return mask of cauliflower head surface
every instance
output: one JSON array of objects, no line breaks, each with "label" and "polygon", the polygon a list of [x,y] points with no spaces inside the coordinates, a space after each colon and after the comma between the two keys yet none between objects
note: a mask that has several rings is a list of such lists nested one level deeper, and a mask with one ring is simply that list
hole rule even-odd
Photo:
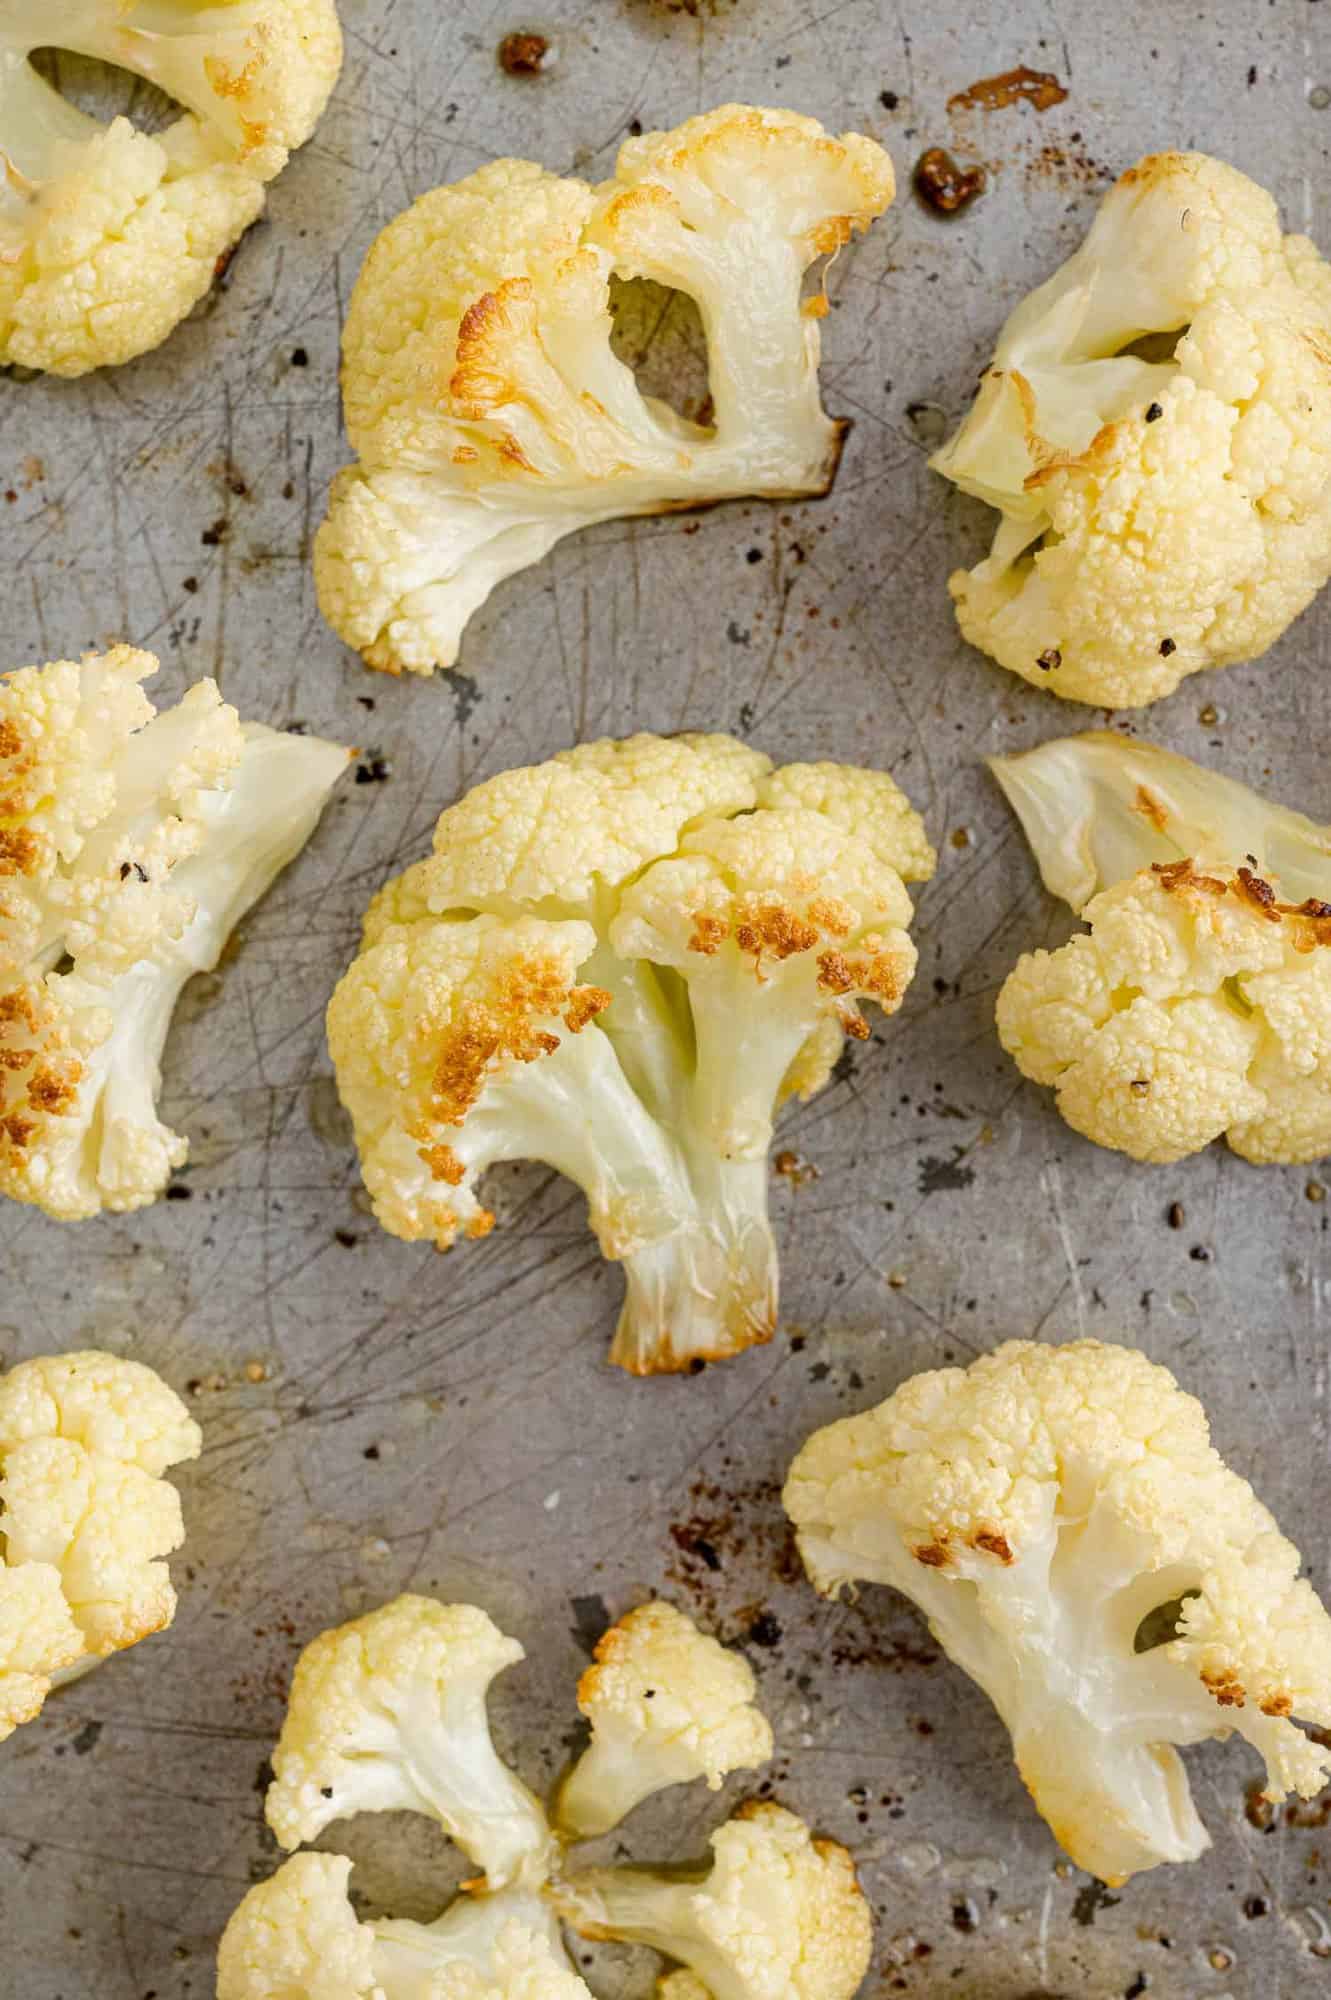
[{"label": "cauliflower head surface", "polygon": [[597,1645],[594,1662],[579,1682],[578,1703],[592,1730],[592,1743],[567,1776],[558,1794],[556,1818],[561,1830],[580,1839],[592,1839],[618,1825],[643,1799],[669,1786],[702,1778],[715,1791],[732,1770],[757,1768],[772,1758],[773,1740],[770,1724],[754,1704],[757,1684],[747,1662],[706,1635],[672,1605],[653,1600],[611,1626]]},{"label": "cauliflower head surface", "polygon": [[[1331,575],[1331,285],[1326,264],[1306,238],[1283,235],[1273,198],[1233,168],[1199,153],[1165,153],[1140,160],[1104,197],[1087,239],[1070,260],[1012,312],[968,418],[932,462],[938,471],[1001,513],[991,555],[950,580],[962,632],[1003,666],[1064,698],[1115,708],[1141,707],[1170,693],[1186,675],[1265,653]],[[1146,359],[1131,350],[1147,336],[1175,337],[1167,359]]]},{"label": "cauliflower head surface", "polygon": [[432,855],[384,887],[367,912],[362,951],[340,982],[327,1014],[330,1048],[378,1220],[395,1235],[444,1247],[493,1226],[475,1185],[492,1162],[539,1158],[582,1186],[603,1255],[624,1262],[628,1295],[611,1358],[639,1374],[689,1368],[771,1337],[776,1311],[776,1256],[767,1213],[767,1152],[778,1107],[793,1092],[809,1098],[827,1082],[846,1035],[868,1036],[858,1003],[870,999],[889,1015],[900,1006],[916,964],[905,881],[926,878],[935,862],[918,815],[887,774],[824,763],[784,767],[726,736],[639,737],[590,743],[480,784],[440,817]]},{"label": "cauliflower head surface", "polygon": [[[265,207],[266,187],[315,128],[341,70],[342,46],[334,0],[223,0],[204,8],[189,0],[62,0],[58,21],[38,0],[14,0],[0,28],[0,361],[71,377],[128,360],[159,345],[212,286],[221,261]],[[104,128],[64,99],[32,66],[30,54],[52,42],[53,29],[61,47],[139,75],[179,102],[182,114],[158,135],[141,132],[123,115]]]},{"label": "cauliflower head surface", "polygon": [[1152,745],[1094,732],[992,764],[1022,821],[1051,888],[1071,902],[1090,929],[1057,950],[1024,954],[1000,990],[996,1013],[1000,1040],[1026,1076],[1055,1090],[1061,1116],[1083,1136],[1145,1162],[1175,1162],[1224,1135],[1234,1150],[1254,1163],[1311,1161],[1331,1151],[1331,905],[1317,890],[1331,891],[1331,835],[1302,816]]},{"label": "cauliflower head surface", "polygon": [[0,1740],[38,1713],[55,1682],[170,1625],[177,1603],[163,1559],[181,1544],[184,1534],[179,1496],[163,1476],[171,1466],[198,1457],[202,1435],[177,1396],[149,1367],[104,1353],[88,1350],[22,1362],[0,1377]]},{"label": "cauliflower head surface", "polygon": [[[917,1375],[879,1407],[814,1433],[793,1463],[784,1496],[811,1579],[827,1595],[864,1580],[892,1584],[919,1605],[943,1649],[987,1692],[1012,1736],[1018,1766],[1038,1808],[1074,1861],[1112,1884],[1159,1863],[1196,1858],[1209,1844],[1175,1746],[1241,1733],[1265,1760],[1268,1798],[1316,1794],[1328,1776],[1328,1754],[1290,1718],[1325,1726],[1331,1714],[1331,1620],[1300,1571],[1300,1557],[1244,1480],[1225,1466],[1212,1446],[1203,1408],[1168,1373],[1135,1351],[1084,1340],[1057,1348],[1012,1341],[971,1365]],[[1148,1615],[1176,1605],[1174,1637],[1138,1652],[1138,1633]]]},{"label": "cauliflower head surface", "polygon": [[348,754],[338,746],[242,723],[211,681],[198,682],[175,707],[156,715],[141,685],[158,667],[153,656],[121,646],[110,653],[22,669],[0,678],[0,1192],[67,1221],[153,1201],[188,1155],[187,1141],[161,1123],[156,1108],[162,1054],[176,1000],[190,976],[215,966],[234,926],[309,838]]},{"label": "cauliflower head surface", "polygon": [[[886,209],[893,195],[892,165],[878,146],[853,134],[836,140],[799,114],[728,105],[677,128],[626,141],[613,179],[599,189],[508,158],[424,196],[386,228],[370,252],[352,298],[344,336],[343,381],[348,433],[359,462],[338,476],[314,554],[320,605],[333,628],[375,668],[426,673],[455,663],[465,626],[500,581],[540,560],[563,536],[599,520],[696,506],[748,494],[780,496],[825,492],[834,474],[843,430],[822,412],[818,383],[820,300],[802,301],[804,273]],[[700,426],[639,392],[632,373],[613,353],[610,276],[649,277],[696,299],[707,332],[713,421]]]}]

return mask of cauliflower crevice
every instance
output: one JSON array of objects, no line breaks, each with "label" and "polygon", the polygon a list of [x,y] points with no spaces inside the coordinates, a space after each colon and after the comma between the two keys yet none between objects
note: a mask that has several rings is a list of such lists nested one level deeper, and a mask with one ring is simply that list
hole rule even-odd
[{"label": "cauliflower crevice", "polygon": [[[792,1466],[784,1497],[811,1580],[827,1595],[860,1581],[888,1583],[917,1603],[942,1647],[988,1694],[1011,1735],[1020,1773],[1056,1837],[1079,1865],[1113,1885],[1162,1862],[1195,1859],[1208,1845],[1176,1747],[1241,1733],[1265,1760],[1268,1798],[1316,1794],[1331,1774],[1331,1754],[1291,1718],[1326,1727],[1331,1720],[1331,1621],[1270,1514],[1212,1447],[1204,1411],[1166,1372],[1135,1351],[1083,1340],[1060,1348],[1013,1341],[971,1365],[917,1375],[878,1408],[831,1425],[809,1439]],[[1181,1599],[1175,1637],[1139,1653],[1135,1643],[1144,1618]]]},{"label": "cauliflower crevice", "polygon": [[[130,359],[159,345],[208,291],[225,256],[264,209],[266,187],[315,128],[341,69],[342,47],[334,0],[220,0],[208,7],[191,0],[63,0],[56,20],[41,0],[12,0],[0,25],[0,361],[70,377]],[[123,115],[104,127],[65,100],[34,68],[29,56],[52,43],[143,77],[184,109],[158,134],[142,133]]]},{"label": "cauliflower crevice", "polygon": [[693,1368],[771,1338],[777,1310],[777,1254],[768,1217],[768,1150],[779,1105],[793,1093],[808,1099],[827,1082],[846,1035],[868,1037],[859,1002],[895,1012],[916,968],[905,879],[927,878],[934,860],[917,813],[886,774],[822,763],[772,769],[769,759],[726,736],[640,737],[589,743],[481,784],[439,818],[431,856],[385,886],[367,913],[362,951],[337,988],[327,1015],[330,1047],[378,1220],[395,1235],[447,1247],[494,1224],[475,1187],[490,1164],[520,1158],[541,1160],[581,1185],[603,1254],[624,1264],[627,1297],[610,1358],[636,1374]]},{"label": "cauliflower crevice", "polygon": [[[456,662],[464,627],[500,581],[537,562],[567,533],[606,519],[693,507],[751,494],[784,497],[826,492],[835,471],[843,427],[824,415],[818,390],[819,318],[801,299],[805,273],[888,207],[894,183],[888,156],[864,137],[831,138],[809,117],[730,105],[665,132],[627,140],[612,180],[598,189],[507,158],[421,198],[378,237],[354,291],[344,336],[343,382],[348,435],[360,462],[339,474],[314,552],[320,603],[332,627],[375,668],[428,673]],[[611,275],[649,278],[695,299],[707,334],[712,422],[692,424],[640,389],[612,350]]]},{"label": "cauliflower crevice", "polygon": [[146,1366],[92,1350],[22,1362],[0,1377],[0,1740],[37,1715],[53,1686],[171,1624],[177,1603],[164,1560],[185,1538],[179,1495],[163,1476],[171,1467],[199,1456],[202,1435],[178,1397]]},{"label": "cauliflower crevice", "polygon": [[[1141,707],[1170,693],[1188,674],[1261,655],[1307,605],[1331,573],[1331,273],[1307,238],[1282,235],[1275,203],[1264,190],[1224,163],[1193,152],[1143,158],[1108,192],[1079,251],[1011,313],[970,414],[932,462],[936,470],[1001,514],[990,556],[950,582],[963,635],[1011,671],[1065,698],[1113,708]],[[1146,336],[1165,336],[1166,358],[1152,360],[1130,350]]]},{"label": "cauliflower crevice", "polygon": [[337,745],[242,723],[211,681],[198,682],[173,709],[155,714],[140,684],[158,669],[153,656],[121,646],[106,655],[25,668],[0,678],[0,1192],[66,1221],[139,1208],[155,1199],[188,1154],[187,1141],[161,1123],[156,1110],[162,1054],[179,994],[193,974],[215,967],[235,926],[308,840],[349,754]]}]

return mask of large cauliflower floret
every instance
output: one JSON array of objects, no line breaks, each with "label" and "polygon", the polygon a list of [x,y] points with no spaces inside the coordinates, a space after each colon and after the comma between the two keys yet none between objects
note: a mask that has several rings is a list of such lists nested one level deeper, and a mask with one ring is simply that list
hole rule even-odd
[{"label": "large cauliflower floret", "polygon": [[[348,434],[361,463],[339,475],[314,554],[321,606],[332,626],[376,668],[425,672],[455,662],[465,624],[501,580],[538,561],[561,537],[598,520],[695,506],[749,494],[780,496],[825,492],[834,474],[843,429],[823,414],[818,387],[820,298],[801,303],[804,273],[888,207],[893,191],[892,165],[878,146],[854,134],[833,140],[812,118],[729,105],[676,129],[626,141],[613,180],[597,190],[524,161],[500,160],[417,201],[373,246],[353,295],[344,336],[343,378]],[[649,277],[696,299],[708,338],[712,419],[705,427],[640,394],[630,370],[613,355],[610,277]]]},{"label": "large cauliflower floret", "polygon": [[[267,186],[317,124],[340,70],[343,49],[333,0],[185,0],[63,0],[56,19],[41,0],[14,0],[0,25],[0,360],[69,377],[155,348],[208,291],[221,259],[263,210]],[[104,128],[68,102],[32,68],[30,54],[52,43],[138,74],[183,105],[183,114],[156,137],[141,133],[123,116]]]},{"label": "large cauliflower floret", "polygon": [[1058,950],[1024,954],[1003,986],[996,1006],[999,1038],[1025,1075],[1056,1090],[1059,1111],[1071,1126],[1098,1143],[1151,1163],[1176,1161],[1224,1135],[1233,1149],[1255,1163],[1309,1161],[1331,1151],[1331,900],[1331,832],[1152,744],[1094,732],[991,764],[1021,818],[1051,888],[1066,897],[1091,929]]},{"label": "large cauliflower floret", "polygon": [[767,1213],[767,1150],[777,1106],[794,1091],[808,1098],[826,1082],[846,1035],[868,1036],[858,1000],[896,1011],[916,965],[905,879],[927,877],[934,863],[919,817],[887,775],[821,763],[773,771],[768,759],[727,737],[641,737],[592,743],[481,784],[439,819],[434,854],[385,887],[367,913],[363,950],[337,988],[328,1015],[329,1042],[377,1216],[393,1234],[449,1247],[459,1233],[483,1235],[495,1220],[474,1191],[479,1174],[495,1160],[538,1158],[580,1183],[604,1254],[624,1262],[628,1294],[611,1358],[639,1374],[686,1368],[771,1337],[776,1315],[777,1260]]},{"label": "large cauliflower floret", "polygon": [[[706,1975],[671,1974],[660,1985],[672,2000],[849,2000],[869,1961],[870,1918],[848,1855],[775,1805],[748,1806],[714,1838],[715,1866],[665,1878],[626,1868],[564,1876],[560,1846],[540,1804],[496,1757],[485,1720],[485,1693],[494,1674],[523,1655],[479,1609],[408,1596],[313,1642],[299,1661],[268,1799],[268,1818],[284,1847],[315,1836],[341,1814],[398,1808],[431,1814],[483,1870],[430,1925],[385,1917],[359,1922],[348,1899],[349,1862],[334,1855],[298,1855],[244,1899],[228,1926],[219,1951],[218,2000],[559,2000],[591,2000],[563,1950],[560,1915],[588,1934],[650,1944]],[[579,1695],[593,1726],[593,1747],[561,1792],[593,1807],[587,1822],[566,1818],[566,1839],[590,1837],[661,1785],[725,1772],[770,1755],[771,1732],[751,1701],[754,1681],[746,1668],[667,1606],[654,1602],[629,1614],[607,1633]]]},{"label": "large cauliflower floret", "polygon": [[618,1825],[642,1800],[667,1787],[704,1778],[714,1791],[732,1770],[756,1768],[771,1759],[774,1744],[770,1724],[754,1705],[755,1679],[746,1661],[697,1629],[687,1617],[669,1604],[653,1601],[633,1611],[606,1632],[578,1689],[579,1708],[591,1724],[592,1742],[565,1779],[558,1795],[556,1817],[561,1830],[578,1838],[592,1839]]},{"label": "large cauliflower floret", "polygon": [[[1009,317],[971,414],[933,462],[938,471],[1001,511],[991,556],[950,580],[962,632],[1005,667],[1065,698],[1112,707],[1140,707],[1170,693],[1187,674],[1259,655],[1274,642],[1331,575],[1331,273],[1307,238],[1282,235],[1273,198],[1234,169],[1203,155],[1168,153],[1141,160],[1107,193],[1082,248]],[[1150,360],[1127,350],[1147,336],[1174,336],[1172,357]]]},{"label": "large cauliflower floret", "polygon": [[674,1870],[668,1875],[637,1868],[596,1869],[575,1873],[556,1886],[554,1899],[562,1914],[582,1936],[644,1944],[686,1965],[713,2000],[851,2000],[868,1970],[872,1944],[872,1918],[847,1851],[832,1841],[814,1839],[802,1821],[775,1803],[748,1802],[710,1839],[714,1857],[710,1870]]},{"label": "large cauliflower floret", "polygon": [[174,1393],[146,1366],[91,1350],[24,1362],[0,1377],[0,1740],[38,1713],[52,1685],[170,1625],[177,1604],[164,1560],[184,1539],[179,1497],[163,1476],[171,1466],[199,1456],[200,1431]]},{"label": "large cauliflower floret", "polygon": [[106,655],[27,668],[0,678],[0,1192],[64,1220],[141,1207],[155,1198],[188,1153],[187,1142],[157,1119],[160,1060],[176,1000],[191,975],[215,966],[234,927],[308,839],[348,754],[338,746],[242,723],[209,680],[194,685],[176,707],[156,715],[140,684],[158,667],[153,656],[121,647]]},{"label": "large cauliflower floret", "polygon": [[[1059,1348],[1014,1341],[971,1365],[918,1375],[878,1408],[816,1432],[794,1461],[784,1496],[810,1577],[827,1594],[859,1581],[887,1582],[915,1600],[943,1648],[990,1696],[1012,1736],[1018,1765],[1041,1813],[1077,1863],[1112,1884],[1161,1862],[1194,1859],[1208,1846],[1175,1746],[1240,1732],[1265,1759],[1268,1798],[1317,1793],[1331,1768],[1327,1752],[1289,1718],[1331,1724],[1331,1622],[1268,1511],[1213,1450],[1203,1409],[1166,1372],[1135,1351],[1083,1341]],[[1177,1603],[1174,1638],[1137,1651],[1144,1620]]]}]

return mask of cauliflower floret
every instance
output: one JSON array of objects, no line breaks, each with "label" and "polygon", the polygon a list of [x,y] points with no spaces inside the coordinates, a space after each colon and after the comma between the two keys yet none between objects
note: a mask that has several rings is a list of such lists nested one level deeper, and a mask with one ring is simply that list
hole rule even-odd
[{"label": "cauliflower floret", "polygon": [[[1083,1340],[1060,1348],[1013,1341],[971,1365],[917,1375],[880,1407],[815,1433],[794,1461],[784,1495],[810,1578],[828,1595],[858,1581],[887,1582],[914,1599],[944,1650],[989,1694],[1012,1737],[1019,1769],[1040,1811],[1075,1862],[1112,1884],[1164,1861],[1194,1859],[1208,1846],[1175,1746],[1240,1732],[1266,1760],[1268,1798],[1317,1793],[1331,1768],[1327,1753],[1289,1718],[1331,1723],[1331,1621],[1299,1569],[1299,1557],[1245,1481],[1227,1469],[1211,1445],[1204,1411],[1166,1372],[1135,1351]],[[1135,1649],[1144,1619],[1181,1599],[1173,1639],[1144,1651]]]},{"label": "cauliflower floret", "polygon": [[483,1235],[494,1222],[474,1188],[489,1163],[522,1157],[544,1160],[583,1187],[604,1255],[624,1262],[627,1298],[610,1358],[638,1374],[689,1368],[769,1338],[776,1318],[776,1253],[768,1218],[766,1153],[777,1105],[795,1089],[808,1097],[826,1082],[847,1034],[869,1034],[854,1002],[870,997],[888,1014],[899,1005],[916,964],[903,879],[925,877],[934,863],[918,814],[885,774],[826,764],[772,770],[768,759],[727,737],[638,737],[589,744],[487,781],[440,817],[431,856],[385,886],[367,912],[362,951],[338,987],[328,1012],[329,1044],[378,1218],[392,1233],[449,1247],[459,1233]]},{"label": "cauliflower floret", "polygon": [[405,1809],[432,1816],[483,1872],[491,1889],[542,1878],[549,1865],[551,1840],[540,1805],[497,1756],[489,1732],[486,1703],[489,1685],[498,1673],[525,1657],[519,1643],[502,1635],[483,1611],[467,1605],[443,1605],[425,1597],[405,1596],[361,1619],[318,1636],[297,1663],[287,1715],[273,1761],[275,1779],[267,1798],[267,1819],[284,1848],[314,1839],[333,1820],[351,1813]]},{"label": "cauliflower floret", "polygon": [[[226,253],[262,212],[269,182],[314,129],[340,72],[343,48],[333,0],[227,0],[202,8],[192,0],[62,0],[57,21],[40,0],[10,0],[0,31],[0,365],[13,363],[70,377],[129,359],[160,344],[208,290]],[[69,103],[38,74],[27,58],[54,38],[60,46],[140,75],[186,107],[181,116],[157,137],[141,133],[123,116],[104,128]]]},{"label": "cauliflower floret", "polygon": [[562,1783],[555,1814],[561,1830],[579,1839],[592,1839],[614,1827],[647,1797],[670,1786],[703,1778],[716,1791],[731,1770],[756,1768],[770,1759],[774,1748],[770,1725],[754,1704],[755,1676],[744,1660],[701,1631],[682,1613],[664,1602],[651,1602],[629,1613],[604,1634],[578,1689],[579,1708],[591,1724],[592,1743]]},{"label": "cauliflower floret", "polygon": [[436,1924],[357,1920],[347,1893],[352,1863],[343,1857],[313,1853],[295,1855],[268,1881],[253,1888],[233,1914],[219,1945],[217,2000],[413,2000],[592,2000],[588,1988],[569,1966],[552,1919],[539,1901],[509,1892],[475,1899],[463,1895]]},{"label": "cauliflower floret", "polygon": [[139,683],[157,669],[153,656],[121,647],[106,655],[27,668],[0,678],[0,1192],[68,1221],[152,1202],[187,1156],[187,1142],[156,1117],[161,1056],[178,996],[192,974],[215,967],[234,926],[307,841],[348,754],[336,745],[241,723],[210,680],[195,685],[177,706],[156,716]]},{"label": "cauliflower floret", "polygon": [[[894,189],[890,161],[874,143],[854,135],[832,140],[812,118],[729,105],[678,128],[626,141],[613,180],[598,190],[507,158],[425,196],[383,232],[367,258],[346,319],[343,377],[348,434],[360,462],[339,475],[315,548],[316,580],[325,617],[374,668],[427,673],[456,661],[464,626],[501,580],[540,560],[561,537],[601,519],[688,507],[752,493],[777,496],[825,492],[834,474],[843,427],[825,417],[818,393],[818,302],[800,303],[804,272],[888,207]],[[643,395],[611,348],[610,276],[649,276],[697,299],[708,338],[713,421],[704,428]]]},{"label": "cauliflower floret", "polygon": [[[1168,153],[1141,160],[1106,196],[1082,248],[1009,317],[972,412],[932,463],[944,475],[998,509],[1002,517],[989,558],[950,579],[962,632],[1005,667],[1065,698],[1114,707],[1140,707],[1170,693],[1187,674],[1259,655],[1275,641],[1331,575],[1331,286],[1325,265],[1306,238],[1283,236],[1272,197],[1235,170],[1203,155]],[[1124,351],[1145,335],[1178,335],[1171,359],[1150,361]]]},{"label": "cauliflower floret", "polygon": [[53,1684],[171,1624],[177,1602],[163,1559],[184,1539],[179,1495],[162,1477],[171,1466],[199,1456],[201,1433],[175,1394],[147,1366],[90,1350],[22,1362],[0,1378],[0,1739],[37,1714]]},{"label": "cauliflower floret", "polygon": [[714,1857],[710,1870],[674,1871],[669,1877],[641,1868],[594,1869],[567,1876],[552,1892],[562,1915],[584,1937],[644,1944],[686,1964],[714,2000],[851,2000],[869,1967],[873,1923],[848,1852],[833,1841],[814,1839],[802,1821],[775,1803],[749,1802],[710,1839]]},{"label": "cauliflower floret", "polygon": [[991,763],[1023,822],[1050,887],[1070,900],[1090,929],[1058,950],[1024,954],[1000,990],[996,1013],[1000,1041],[1025,1075],[1056,1090],[1059,1111],[1075,1131],[1146,1162],[1175,1162],[1225,1135],[1234,1150],[1256,1163],[1307,1161],[1331,1151],[1331,905],[1309,888],[1331,888],[1331,835],[1300,816],[1149,744],[1096,732]]}]

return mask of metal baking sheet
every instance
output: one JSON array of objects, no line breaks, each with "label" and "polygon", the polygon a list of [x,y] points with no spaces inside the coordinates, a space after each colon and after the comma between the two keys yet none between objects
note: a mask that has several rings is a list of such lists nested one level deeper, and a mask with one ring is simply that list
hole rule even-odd
[{"label": "metal baking sheet", "polygon": [[[261,1822],[261,1779],[297,1649],[317,1631],[408,1587],[478,1600],[531,1649],[496,1696],[497,1732],[534,1783],[563,1760],[575,1679],[604,1617],[662,1590],[747,1649],[779,1733],[778,1792],[856,1851],[880,1922],[870,1995],[1278,2000],[1328,1981],[1331,1834],[1316,1807],[1260,1827],[1246,1805],[1256,1763],[1241,1744],[1188,1753],[1213,1853],[1104,1898],[1061,1857],[1021,1791],[998,1720],[894,1596],[824,1607],[797,1578],[777,1496],[792,1450],[814,1426],[1011,1335],[1105,1334],[1141,1344],[1205,1398],[1220,1448],[1251,1477],[1328,1588],[1327,1226],[1331,1205],[1309,1171],[1253,1170],[1218,1148],[1178,1168],[1145,1170],[1079,1142],[1000,1054],[990,1023],[995,989],[1020,950],[1066,933],[980,760],[1094,719],[1015,682],[958,640],[944,579],[986,541],[986,517],[927,472],[925,449],[962,408],[1005,309],[1079,239],[1102,186],[1143,151],[1176,143],[1218,151],[1274,188],[1288,222],[1331,243],[1331,21],[1313,0],[931,5],[889,0],[343,0],[348,62],[334,105],[205,308],[156,355],[84,382],[0,381],[0,590],[7,665],[128,637],[161,653],[163,694],[210,673],[247,714],[355,740],[381,779],[345,784],[311,848],[252,920],[227,971],[191,990],[168,1049],[165,1110],[194,1140],[182,1201],[68,1230],[15,1207],[0,1216],[0,1347],[7,1359],[92,1342],[139,1356],[191,1391],[208,1448],[182,1479],[189,1525],[176,1627],[63,1694],[0,1751],[0,1991],[7,2000],[203,2000],[218,1932],[237,1900],[278,1858]],[[920,972],[906,1007],[781,1134],[810,1172],[772,1183],[785,1272],[782,1329],[770,1347],[690,1380],[636,1384],[603,1364],[620,1282],[598,1259],[573,1188],[536,1168],[497,1178],[502,1228],[446,1259],[390,1241],[367,1217],[321,1034],[322,1010],[373,888],[426,847],[435,814],[473,780],[587,736],[643,729],[733,729],[780,757],[846,756],[890,766],[925,811],[943,858],[919,908]],[[824,370],[828,405],[855,420],[836,493],[821,505],[749,505],[594,529],[501,590],[470,628],[460,670],[433,684],[370,676],[318,617],[307,558],[329,479],[346,457],[335,387],[339,315],[373,234],[414,196],[507,151],[597,177],[632,121],[663,126],[729,98],[794,106],[887,143],[903,184],[895,208],[836,264]],[[1188,682],[1139,727],[1330,818],[1327,596],[1263,662]],[[426,1828],[394,1820],[335,1831],[369,1903],[428,1916],[456,1871]],[[987,165],[989,192],[951,223],[912,198],[910,165],[932,143]],[[635,1855],[696,1850],[720,1808],[704,1793],[676,1793],[642,1814],[626,1838]],[[1056,74],[1068,95],[1052,108],[949,113],[953,93],[1019,63]],[[682,368],[688,321],[674,310],[640,335],[658,377]],[[543,74],[506,76],[496,46],[522,27],[553,43]],[[649,1991],[649,1961],[626,1953],[592,1971],[605,1995]]]}]

